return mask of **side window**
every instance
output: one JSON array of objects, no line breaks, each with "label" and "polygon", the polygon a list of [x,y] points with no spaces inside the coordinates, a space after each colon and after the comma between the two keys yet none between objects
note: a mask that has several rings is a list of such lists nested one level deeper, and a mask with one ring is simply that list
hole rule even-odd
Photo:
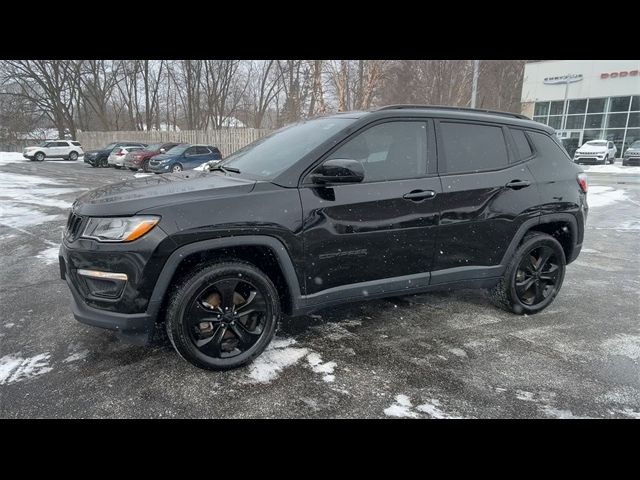
[{"label": "side window", "polygon": [[565,160],[572,161],[565,149],[549,136],[538,132],[527,131],[527,134],[532,141],[534,145],[538,155],[551,160],[559,159],[561,157]]},{"label": "side window", "polygon": [[440,122],[440,128],[443,144],[446,167],[446,173],[457,173],[484,170],[490,170],[502,168],[508,166],[508,158],[506,145],[502,127],[466,123]]},{"label": "side window", "polygon": [[520,161],[525,159],[531,156],[532,154],[531,146],[530,145],[523,130],[517,129],[510,129],[511,134],[513,138],[516,147],[517,153],[517,157],[516,161]]},{"label": "side window", "polygon": [[360,161],[363,165],[365,173],[364,182],[372,182],[413,178],[426,175],[427,169],[427,139],[426,122],[410,121],[395,121],[376,125],[358,134],[331,154],[327,159],[351,159]]},{"label": "side window", "polygon": [[197,155],[197,147],[189,147],[185,152],[185,156],[190,156]]},{"label": "side window", "polygon": [[200,146],[202,147],[197,147],[197,151],[199,155],[207,155],[211,153],[211,152],[208,147],[206,147]]},{"label": "side window", "polygon": [[73,145],[76,146],[81,146],[80,142],[75,141],[70,143]]},{"label": "side window", "polygon": [[65,142],[53,142],[55,143],[51,146],[58,147],[66,147],[69,145]]}]

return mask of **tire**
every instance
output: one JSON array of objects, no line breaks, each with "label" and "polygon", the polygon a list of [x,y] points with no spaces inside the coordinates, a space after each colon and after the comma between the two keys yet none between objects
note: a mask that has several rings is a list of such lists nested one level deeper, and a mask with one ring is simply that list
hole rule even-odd
[{"label": "tire", "polygon": [[123,168],[119,165],[115,165],[113,166],[117,169],[120,169]]},{"label": "tire", "polygon": [[129,170],[133,172],[137,172],[138,170],[137,168],[129,167]]},{"label": "tire", "polygon": [[142,169],[144,173],[148,173],[149,171],[149,165],[150,159],[145,159],[142,166]]},{"label": "tire", "polygon": [[102,168],[109,168],[108,159],[109,158],[103,158],[102,160],[101,158],[100,164]]},{"label": "tire", "polygon": [[45,157],[45,155],[43,152],[39,152],[35,154],[34,159],[39,162],[40,162],[44,161]]},{"label": "tire", "polygon": [[[277,291],[271,280],[260,270],[252,264],[238,260],[225,260],[201,265],[197,267],[174,287],[169,297],[165,318],[167,336],[177,352],[187,361],[200,368],[212,370],[223,370],[236,368],[251,362],[263,352],[274,336],[281,316],[280,301]],[[236,314],[223,308],[229,303],[223,299],[232,299],[232,310],[238,309]],[[244,309],[242,301],[247,305],[254,305],[250,310]],[[197,321],[205,317],[208,321]]]},{"label": "tire", "polygon": [[76,152],[70,152],[68,159],[70,161],[77,161],[78,159],[78,153]]},{"label": "tire", "polygon": [[[491,300],[502,309],[518,314],[534,314],[543,310],[552,303],[560,290],[564,278],[566,267],[566,258],[561,245],[553,236],[540,232],[528,232],[513,255],[500,282],[490,292]],[[527,262],[528,258],[534,258],[543,252],[552,254],[546,263],[540,266],[538,273],[529,273],[524,265],[534,266],[532,262]],[[515,284],[519,280],[520,285],[534,281],[519,294]],[[554,277],[554,282],[544,279]],[[552,269],[551,265],[556,266],[556,270]],[[542,290],[537,290],[539,285]]]},{"label": "tire", "polygon": [[605,155],[603,162],[603,165],[607,165],[609,163],[609,159],[608,155],[609,154]]},{"label": "tire", "polygon": [[178,163],[179,164],[174,164],[171,169],[172,174],[173,173],[176,173],[182,171],[183,169],[182,165]]}]

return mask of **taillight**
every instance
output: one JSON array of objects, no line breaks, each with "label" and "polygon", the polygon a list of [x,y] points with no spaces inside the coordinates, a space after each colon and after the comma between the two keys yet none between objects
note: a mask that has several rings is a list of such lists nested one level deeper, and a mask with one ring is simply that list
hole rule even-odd
[{"label": "taillight", "polygon": [[121,151],[123,150],[119,148],[119,149],[116,150],[115,153],[116,156],[121,156],[125,154]]},{"label": "taillight", "polygon": [[581,189],[584,193],[587,193],[588,189],[588,178],[586,174],[584,173],[579,173],[577,176],[577,181]]}]

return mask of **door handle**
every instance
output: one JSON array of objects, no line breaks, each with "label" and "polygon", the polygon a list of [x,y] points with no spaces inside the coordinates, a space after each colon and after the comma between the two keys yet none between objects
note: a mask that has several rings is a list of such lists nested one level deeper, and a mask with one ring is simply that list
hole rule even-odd
[{"label": "door handle", "polygon": [[508,188],[515,189],[519,189],[527,187],[531,185],[530,181],[513,180],[505,185]]},{"label": "door handle", "polygon": [[436,196],[436,192],[432,190],[414,190],[410,192],[403,195],[403,198],[410,200],[417,201],[434,198]]}]

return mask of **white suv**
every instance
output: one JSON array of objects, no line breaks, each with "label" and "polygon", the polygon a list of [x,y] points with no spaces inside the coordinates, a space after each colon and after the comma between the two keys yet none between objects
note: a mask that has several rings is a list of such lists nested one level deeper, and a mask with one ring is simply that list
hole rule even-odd
[{"label": "white suv", "polygon": [[574,163],[595,164],[603,163],[601,164],[605,165],[608,163],[614,164],[617,148],[612,141],[602,140],[592,140],[587,142],[577,149],[574,155]]},{"label": "white suv", "polygon": [[30,160],[42,161],[46,158],[61,158],[74,161],[84,154],[81,144],[77,141],[58,140],[54,141],[46,141],[37,146],[27,147],[23,150],[23,156]]}]

